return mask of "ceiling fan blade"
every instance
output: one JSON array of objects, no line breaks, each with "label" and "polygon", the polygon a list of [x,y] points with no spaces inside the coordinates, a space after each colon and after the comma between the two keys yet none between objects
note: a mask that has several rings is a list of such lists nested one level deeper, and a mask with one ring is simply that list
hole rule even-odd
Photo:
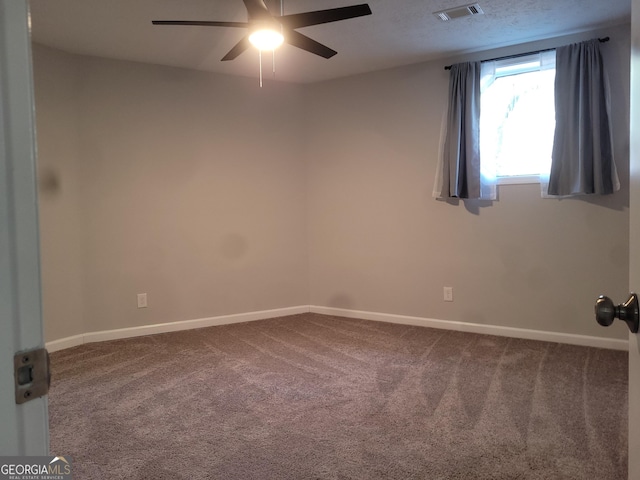
[{"label": "ceiling fan blade", "polygon": [[372,13],[368,4],[356,5],[316,11],[281,16],[275,18],[283,24],[283,25],[291,29],[333,22],[369,15]]},{"label": "ceiling fan blade", "polygon": [[245,35],[220,61],[228,61],[233,60],[250,47],[251,43],[249,42],[248,35]]},{"label": "ceiling fan blade", "polygon": [[271,15],[264,1],[265,0],[242,0],[245,6],[250,20],[256,20],[265,19],[271,18]]},{"label": "ceiling fan blade", "polygon": [[285,33],[285,40],[288,44],[317,55],[327,59],[337,54],[337,52],[326,46],[294,30],[290,30]]},{"label": "ceiling fan blade", "polygon": [[208,26],[227,27],[231,27],[246,28],[250,25],[245,22],[237,22],[215,21],[193,21],[171,20],[156,20],[152,21],[152,25],[176,25],[199,26]]}]

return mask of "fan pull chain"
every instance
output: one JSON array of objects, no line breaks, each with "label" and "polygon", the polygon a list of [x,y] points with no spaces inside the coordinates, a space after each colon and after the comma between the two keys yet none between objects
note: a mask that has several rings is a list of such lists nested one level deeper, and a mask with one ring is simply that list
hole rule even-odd
[{"label": "fan pull chain", "polygon": [[[263,86],[263,80],[262,57],[262,50],[259,49],[259,80],[260,88],[264,87]],[[272,71],[273,77],[275,80],[276,68],[276,63],[275,59],[276,55],[274,48],[272,51]],[[280,0],[280,16],[284,16],[284,0]],[[282,30],[282,25],[281,28]]]},{"label": "fan pull chain", "polygon": [[[280,15],[281,17],[284,16],[284,0],[280,0]],[[272,67],[273,71],[273,76],[275,80],[275,50],[273,50],[273,63]],[[282,32],[282,25],[280,26],[281,30],[281,34]]]},{"label": "fan pull chain", "polygon": [[[259,50],[259,82],[261,89],[263,86],[263,77],[262,56],[262,50]],[[273,78],[275,79],[276,72],[275,61],[275,50],[273,50],[272,53],[272,70]]]},{"label": "fan pull chain", "polygon": [[[275,63],[275,58],[276,54],[275,53],[275,48],[272,52],[273,57],[272,60],[272,68],[273,78],[275,79],[276,70]],[[280,17],[284,16],[284,0],[280,0],[279,2],[280,6]],[[282,24],[281,26],[281,34],[282,32]]]}]

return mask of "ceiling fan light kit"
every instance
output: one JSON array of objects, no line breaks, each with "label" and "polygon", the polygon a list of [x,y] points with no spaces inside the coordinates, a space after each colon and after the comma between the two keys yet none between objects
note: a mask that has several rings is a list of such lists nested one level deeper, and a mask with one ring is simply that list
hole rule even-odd
[{"label": "ceiling fan light kit", "polygon": [[168,20],[153,20],[152,25],[210,26],[240,28],[247,28],[248,32],[221,60],[228,61],[235,59],[252,45],[256,46],[261,53],[263,50],[272,51],[283,43],[285,43],[327,59],[337,54],[336,51],[300,33],[296,29],[305,27],[344,20],[372,14],[369,4],[362,4],[294,14],[283,15],[281,3],[279,15],[275,15],[270,12],[263,0],[243,0],[248,16],[248,22],[206,21]]},{"label": "ceiling fan light kit", "polygon": [[249,35],[249,40],[254,47],[261,51],[272,51],[281,46],[284,40],[283,34],[273,29],[262,29],[256,30]]}]

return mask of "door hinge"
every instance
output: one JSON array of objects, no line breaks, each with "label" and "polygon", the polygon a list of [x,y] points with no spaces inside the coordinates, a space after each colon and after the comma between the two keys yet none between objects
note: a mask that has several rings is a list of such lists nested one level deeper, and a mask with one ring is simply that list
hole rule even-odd
[{"label": "door hinge", "polygon": [[21,404],[47,394],[49,390],[51,376],[49,362],[49,352],[44,348],[20,352],[15,354],[14,359],[15,397],[16,404]]}]

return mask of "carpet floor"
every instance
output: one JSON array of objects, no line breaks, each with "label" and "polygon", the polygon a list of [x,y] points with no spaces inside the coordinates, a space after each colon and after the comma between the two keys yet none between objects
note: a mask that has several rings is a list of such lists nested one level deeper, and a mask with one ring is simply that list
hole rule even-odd
[{"label": "carpet floor", "polygon": [[51,354],[53,377],[49,400],[51,453],[73,457],[74,479],[219,479],[224,480],[279,479],[465,479],[577,479],[618,480],[627,478],[627,354],[623,352],[334,317],[310,313],[260,321],[83,345]]}]

